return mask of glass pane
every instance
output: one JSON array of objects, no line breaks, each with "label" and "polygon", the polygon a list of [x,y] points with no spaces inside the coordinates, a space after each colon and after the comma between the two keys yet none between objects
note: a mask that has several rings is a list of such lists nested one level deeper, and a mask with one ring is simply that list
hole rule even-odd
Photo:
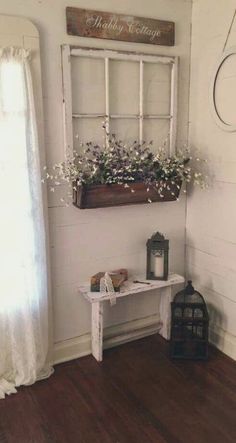
[{"label": "glass pane", "polygon": [[139,63],[130,61],[110,60],[109,66],[110,68],[109,74],[110,88],[110,114],[139,114]]},{"label": "glass pane", "polygon": [[110,134],[115,133],[117,138],[122,140],[128,143],[128,142],[132,142],[136,140],[138,140],[139,134],[139,121],[136,119],[110,119]]},{"label": "glass pane", "polygon": [[95,59],[77,56],[75,57],[71,57],[72,62],[71,64],[72,86],[72,113],[83,113],[87,114],[98,113],[105,114],[105,76],[104,59]]},{"label": "glass pane", "polygon": [[143,104],[144,114],[151,115],[170,115],[170,107],[171,85],[171,65],[166,65],[150,63],[144,63],[144,83],[143,90],[144,96]]},{"label": "glass pane", "polygon": [[164,146],[165,140],[166,142],[166,150],[168,153],[169,145],[169,138],[170,124],[169,120],[161,119],[162,120],[154,119],[144,119],[143,124],[143,140],[147,142],[153,141],[153,147],[154,153],[159,147]]},{"label": "glass pane", "polygon": [[103,118],[79,118],[73,120],[73,134],[74,148],[77,152],[81,152],[80,143],[85,143],[91,141],[103,145],[105,142],[105,135],[103,127],[102,129]]}]

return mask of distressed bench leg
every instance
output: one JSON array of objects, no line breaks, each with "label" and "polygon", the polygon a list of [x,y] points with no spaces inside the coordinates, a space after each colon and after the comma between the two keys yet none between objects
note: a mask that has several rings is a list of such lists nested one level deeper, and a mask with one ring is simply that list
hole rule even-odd
[{"label": "distressed bench leg", "polygon": [[103,353],[103,304],[99,302],[95,302],[97,303],[92,303],[92,354],[95,358],[98,361],[102,361]]},{"label": "distressed bench leg", "polygon": [[170,304],[172,300],[171,291],[171,286],[169,287],[163,288],[161,291],[160,312],[160,317],[162,324],[161,328],[159,332],[161,336],[168,340],[170,339],[170,332],[171,312],[171,306]]}]

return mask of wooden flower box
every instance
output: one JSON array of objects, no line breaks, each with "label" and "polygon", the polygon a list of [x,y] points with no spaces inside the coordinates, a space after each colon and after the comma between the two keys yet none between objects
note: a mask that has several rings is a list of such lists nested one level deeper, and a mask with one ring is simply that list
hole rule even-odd
[{"label": "wooden flower box", "polygon": [[161,189],[163,197],[160,196],[155,186],[149,186],[149,193],[147,190],[148,185],[142,182],[129,184],[130,187],[125,187],[124,184],[86,185],[78,186],[75,182],[73,185],[73,204],[80,209],[87,209],[126,205],[145,203],[149,201],[154,202],[167,202],[174,201],[178,198],[181,186],[181,181],[176,181],[173,183],[166,181],[166,187]]}]

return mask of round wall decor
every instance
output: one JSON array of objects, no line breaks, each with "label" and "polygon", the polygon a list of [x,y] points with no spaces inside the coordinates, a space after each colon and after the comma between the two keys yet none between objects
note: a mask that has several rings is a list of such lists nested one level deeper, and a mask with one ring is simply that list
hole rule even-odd
[{"label": "round wall decor", "polygon": [[210,102],[212,114],[218,126],[220,126],[222,130],[231,132],[236,131],[236,46],[234,46],[225,51],[224,51],[217,64],[211,81],[210,90]]}]

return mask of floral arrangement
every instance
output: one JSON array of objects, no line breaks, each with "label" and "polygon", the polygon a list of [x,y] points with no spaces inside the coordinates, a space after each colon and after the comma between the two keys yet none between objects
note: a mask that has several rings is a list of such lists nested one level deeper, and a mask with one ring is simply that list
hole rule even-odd
[{"label": "floral arrangement", "polygon": [[[147,186],[147,193],[150,186],[155,187],[160,196],[164,196],[162,193],[164,188],[168,186],[168,181],[176,185],[179,190],[181,183],[191,183],[198,185],[202,188],[206,188],[206,177],[196,167],[196,162],[202,161],[199,158],[193,159],[190,154],[190,150],[186,147],[175,154],[171,156],[166,156],[166,142],[154,153],[152,150],[152,142],[148,143],[144,142],[141,144],[136,140],[129,145],[120,140],[113,133],[110,137],[108,133],[107,144],[101,145],[90,142],[81,145],[82,153],[73,152],[73,154],[68,154],[65,161],[55,164],[52,173],[48,172],[47,167],[44,167],[45,175],[42,180],[44,182],[47,178],[50,182],[50,189],[53,193],[56,187],[64,183],[68,183],[74,186],[106,184],[122,184],[133,192],[132,183],[137,182],[144,182]],[[72,195],[71,190],[67,196]],[[195,162],[195,167],[190,164]]]}]

